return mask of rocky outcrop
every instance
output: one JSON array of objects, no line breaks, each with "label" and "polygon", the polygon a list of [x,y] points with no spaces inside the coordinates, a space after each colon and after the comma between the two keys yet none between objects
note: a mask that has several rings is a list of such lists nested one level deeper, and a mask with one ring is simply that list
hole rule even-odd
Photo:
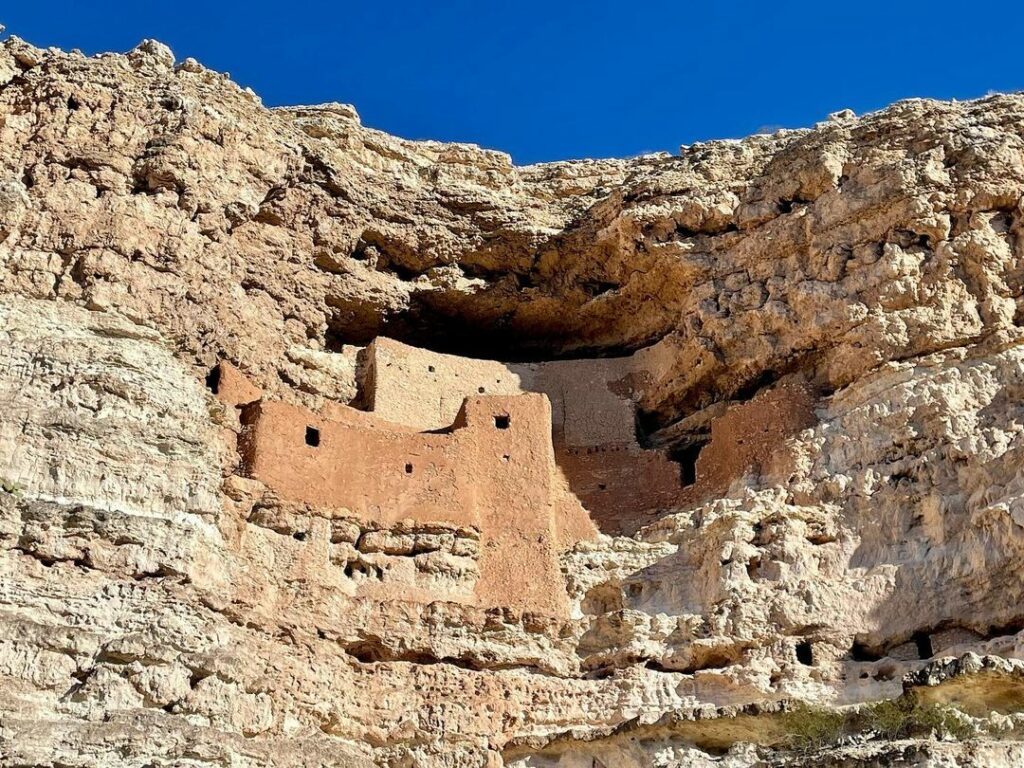
[{"label": "rocky outcrop", "polygon": [[[364,127],[348,105],[266,109],[255,94],[149,40],[127,54],[88,58],[8,39],[0,49],[0,617],[0,764],[13,765],[763,766],[1018,765],[1024,538],[1024,346],[1021,342],[1024,97],[1000,95],[969,103],[908,101],[863,118],[840,112],[812,129],[683,147],[678,154],[514,167],[505,155],[471,146],[405,141]],[[403,408],[401,379],[381,402],[396,436],[444,427],[466,397],[548,399],[563,418],[530,433],[552,494],[576,496],[604,533],[557,539],[558,519],[517,538],[544,554],[543,597],[507,604],[473,597],[483,567],[508,561],[501,519],[528,513],[490,493],[487,518],[373,514],[337,494],[273,483],[244,465],[245,406],[260,401],[338,421],[364,409],[367,345],[383,336],[420,349],[431,376]],[[807,753],[793,746],[791,713],[802,703],[828,711],[909,697],[959,712],[976,741],[872,737]],[[620,493],[596,515],[606,471],[620,484],[636,459],[680,466],[680,492]],[[495,370],[517,375],[513,391],[475,392]],[[477,512],[471,473],[461,472],[459,508]],[[592,462],[560,479],[547,454]],[[581,400],[609,418],[590,433],[588,409],[567,415]],[[525,497],[538,488],[515,477]]]}]

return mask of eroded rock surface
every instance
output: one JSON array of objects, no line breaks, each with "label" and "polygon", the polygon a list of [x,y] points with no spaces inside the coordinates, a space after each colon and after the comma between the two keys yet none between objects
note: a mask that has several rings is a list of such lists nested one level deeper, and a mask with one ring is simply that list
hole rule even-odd
[{"label": "eroded rock surface", "polygon": [[[1024,96],[995,96],[968,103],[904,102],[864,118],[841,112],[811,129],[683,147],[678,154],[514,167],[506,155],[472,146],[406,141],[366,128],[347,104],[266,109],[252,92],[150,40],[125,55],[85,57],[8,39],[0,48],[0,765],[555,766],[1018,765],[1024,646],[1024,338],[1021,328],[1024,197]],[[978,741],[872,738],[806,755],[791,750],[786,715],[799,702],[832,709],[909,696],[962,710]],[[411,494],[398,480],[442,465],[389,450],[342,488],[331,469],[349,454],[325,443],[339,424],[357,425],[405,451],[469,441],[479,466],[452,460]],[[466,402],[490,408],[503,399],[535,403],[543,418],[508,452],[458,422]],[[323,451],[306,465],[271,450],[272,465],[245,461],[256,410],[295,414],[296,450]],[[524,451],[537,478],[496,474],[487,462],[516,462]],[[486,412],[501,431],[520,411]],[[474,473],[487,466],[488,493],[474,494]],[[528,586],[503,599],[502,578]]]}]

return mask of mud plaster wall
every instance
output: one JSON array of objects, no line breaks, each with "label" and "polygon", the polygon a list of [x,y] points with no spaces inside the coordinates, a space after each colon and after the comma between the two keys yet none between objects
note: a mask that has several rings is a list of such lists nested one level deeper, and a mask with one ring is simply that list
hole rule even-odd
[{"label": "mud plaster wall", "polygon": [[748,402],[734,404],[719,417],[712,420],[710,428],[711,439],[698,456],[696,464],[696,484],[684,490],[683,501],[702,499],[712,494],[724,494],[733,482],[752,472],[759,472],[771,462],[780,460],[780,453],[784,452],[786,440],[817,422],[814,412],[816,397],[810,388],[800,379],[780,381],[774,388],[760,392]]},{"label": "mud plaster wall", "polygon": [[381,418],[421,429],[433,429],[451,423],[464,398],[487,393],[513,394],[538,391],[547,395],[552,404],[552,431],[555,459],[571,492],[582,502],[601,529],[609,533],[621,533],[620,517],[632,518],[637,510],[649,510],[652,520],[657,510],[670,507],[681,491],[679,467],[660,451],[643,450],[636,441],[633,390],[634,379],[641,374],[633,357],[512,364],[447,355],[413,347],[381,337],[367,347],[367,374],[363,382],[364,399]]},{"label": "mud plaster wall", "polygon": [[465,358],[412,347],[386,338],[377,338],[367,349],[368,361],[364,395],[372,411],[384,419],[425,430],[441,428],[451,424],[465,397],[483,394],[516,394],[524,392],[546,393],[551,403],[554,439],[569,446],[583,447],[613,444],[636,445],[632,380],[638,374],[632,357],[557,361],[523,364],[507,364],[495,361]]},{"label": "mud plaster wall", "polygon": [[783,383],[748,402],[735,404],[711,423],[711,438],[690,470],[696,475],[693,485],[683,486],[681,467],[663,451],[643,449],[636,440],[635,394],[638,383],[652,374],[645,368],[654,363],[649,349],[628,357],[513,364],[459,357],[421,349],[381,337],[366,348],[362,398],[380,418],[419,429],[436,429],[451,423],[466,396],[543,392],[551,401],[554,457],[570,491],[580,500],[602,531],[613,534],[628,533],[655,519],[667,509],[695,502],[710,494],[724,492],[733,480],[760,466],[787,437],[813,422],[811,394],[797,382]]},{"label": "mud plaster wall", "polygon": [[602,532],[613,534],[632,531],[646,523],[652,522],[666,510],[676,506],[684,489],[681,485],[679,466],[660,452],[621,445],[608,445],[589,448],[562,448],[556,451],[556,460],[570,488],[586,509]]},{"label": "mud plaster wall", "polygon": [[466,400],[451,432],[420,433],[392,425],[353,409],[335,406],[327,417],[286,403],[261,401],[245,407],[240,445],[245,473],[265,483],[282,498],[323,506],[344,507],[361,519],[388,524],[409,520],[471,526],[481,531],[480,577],[474,594],[479,604],[566,616],[568,607],[556,553],[558,549],[597,533],[579,504],[563,492],[557,478],[550,436],[552,414],[546,397],[536,394],[513,396],[480,396]]}]

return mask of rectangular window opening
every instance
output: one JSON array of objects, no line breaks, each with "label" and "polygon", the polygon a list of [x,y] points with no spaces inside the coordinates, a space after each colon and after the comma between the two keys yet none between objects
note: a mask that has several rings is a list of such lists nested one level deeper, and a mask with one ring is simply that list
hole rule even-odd
[{"label": "rectangular window opening", "polygon": [[680,468],[680,482],[683,487],[687,487],[695,485],[697,480],[697,462],[700,454],[706,443],[704,442],[697,442],[672,451],[669,455],[670,459],[678,463]]},{"label": "rectangular window opening", "polygon": [[311,426],[307,426],[305,432],[305,444],[312,447],[319,447],[321,437],[320,430]]}]

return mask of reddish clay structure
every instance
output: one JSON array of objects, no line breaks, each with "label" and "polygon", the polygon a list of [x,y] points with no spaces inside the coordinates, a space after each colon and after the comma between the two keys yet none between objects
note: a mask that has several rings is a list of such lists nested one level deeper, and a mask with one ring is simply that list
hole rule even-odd
[{"label": "reddish clay structure", "polygon": [[229,363],[222,361],[210,371],[207,377],[207,384],[212,393],[224,404],[232,407],[236,407],[255,402],[262,398],[262,391],[251,383],[239,370]]},{"label": "reddish clay structure", "polygon": [[681,489],[680,468],[663,451],[643,449],[636,440],[634,391],[638,379],[647,375],[635,356],[513,364],[464,358],[417,348],[386,338],[377,338],[366,348],[366,376],[362,386],[365,402],[382,417],[423,430],[448,424],[464,398],[475,394],[541,392],[551,400],[553,415],[551,435],[556,462],[568,485],[604,533],[619,534],[636,526],[620,524],[623,519],[632,520],[636,510],[665,510],[677,503]]},{"label": "reddish clay structure", "polygon": [[[599,533],[632,533],[665,513],[726,492],[734,480],[765,467],[788,437],[814,423],[812,392],[799,381],[782,382],[745,403],[734,404],[710,423],[710,442],[682,468],[662,451],[641,448],[635,439],[631,383],[637,374],[629,358],[508,366],[492,361],[465,360],[379,339],[364,351],[360,401],[376,410],[372,413],[331,402],[321,412],[266,399],[241,373],[225,362],[207,380],[221,401],[240,410],[242,428],[238,441],[242,472],[264,483],[282,499],[320,507],[343,508],[365,522],[388,526],[408,522],[472,527],[480,532],[479,576],[472,593],[472,604],[567,617],[568,605],[558,561],[559,552]],[[525,392],[529,385],[552,393]],[[450,415],[451,421],[438,428],[438,421]]]},{"label": "reddish clay structure", "polygon": [[556,552],[597,533],[585,512],[558,481],[551,442],[551,412],[547,397],[537,394],[468,398],[451,428],[442,432],[416,432],[349,408],[335,408],[331,418],[285,403],[259,401],[242,409],[243,430],[239,445],[245,473],[260,480],[283,498],[321,506],[344,507],[363,520],[388,524],[409,520],[471,526],[481,531],[480,577],[475,591],[478,603],[567,617],[568,606]]},{"label": "reddish clay structure", "polygon": [[683,493],[683,502],[700,500],[712,495],[721,495],[727,491],[732,482],[751,472],[758,472],[778,455],[779,449],[786,439],[816,423],[814,412],[815,397],[809,386],[799,380],[781,381],[771,389],[762,390],[749,401],[732,405],[719,417],[710,421],[711,440],[701,451],[695,467],[696,483]]},{"label": "reddish clay structure", "polygon": [[660,451],[648,450],[626,444],[616,444],[582,448],[561,444],[556,447],[556,462],[564,474],[570,488],[589,513],[602,532],[614,534],[633,532],[644,523],[652,521],[660,512],[678,506],[682,489],[679,466]]}]

